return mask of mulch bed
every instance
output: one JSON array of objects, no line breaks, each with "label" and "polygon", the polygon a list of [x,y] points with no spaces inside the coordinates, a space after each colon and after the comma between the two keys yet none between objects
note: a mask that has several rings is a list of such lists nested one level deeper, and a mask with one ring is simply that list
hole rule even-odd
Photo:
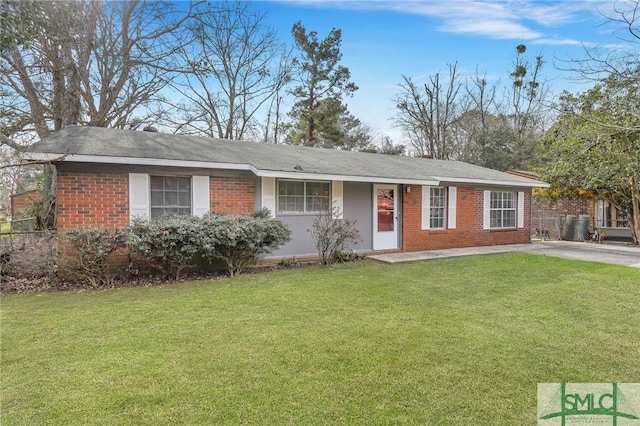
[{"label": "mulch bed", "polygon": [[[213,280],[227,277],[226,272],[197,272],[185,273],[178,281],[159,275],[154,275],[135,277],[117,277],[108,285],[95,287],[86,282],[55,279],[45,276],[16,276],[15,272],[11,275],[0,275],[0,294],[17,294],[54,291],[76,291],[135,287],[149,287],[180,282],[203,280]],[[276,270],[298,268],[318,263],[316,262],[296,262],[291,263],[263,266],[255,266],[246,270],[243,274],[250,274]]]},{"label": "mulch bed", "polygon": [[[177,282],[160,276],[153,276],[136,279],[129,279],[117,278],[107,285],[95,287],[85,282],[76,281],[54,280],[49,277],[32,277],[26,278],[22,277],[2,276],[0,279],[0,294],[17,294],[52,291],[74,291],[118,288],[137,287],[147,287],[160,285]],[[190,274],[178,281],[188,281],[210,279],[217,279],[224,276],[223,274]]]}]

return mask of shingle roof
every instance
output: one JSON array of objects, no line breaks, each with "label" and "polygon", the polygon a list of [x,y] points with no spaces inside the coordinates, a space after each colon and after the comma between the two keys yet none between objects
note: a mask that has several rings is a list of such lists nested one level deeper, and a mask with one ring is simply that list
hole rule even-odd
[{"label": "shingle roof", "polygon": [[312,175],[342,177],[347,180],[356,178],[361,181],[393,181],[398,183],[439,182],[471,182],[490,185],[501,184],[526,187],[547,186],[544,183],[461,162],[397,156],[296,146],[237,141],[149,132],[78,126],[68,126],[30,147],[29,153],[32,160],[66,154],[63,161],[132,164],[179,165],[183,166],[202,167],[208,164],[220,168],[246,168],[260,176],[301,177],[308,178]]}]

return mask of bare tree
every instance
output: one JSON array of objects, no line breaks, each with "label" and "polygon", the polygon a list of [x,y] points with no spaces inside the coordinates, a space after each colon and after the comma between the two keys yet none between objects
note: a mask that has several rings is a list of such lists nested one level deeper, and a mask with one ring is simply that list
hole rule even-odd
[{"label": "bare tree", "polygon": [[549,92],[548,84],[543,80],[542,71],[544,63],[542,55],[537,55],[531,60],[526,55],[526,46],[518,45],[507,85],[503,86],[504,90],[500,92],[500,81],[489,83],[485,77],[477,72],[468,78],[461,116],[455,124],[454,134],[458,143],[460,159],[476,164],[500,170],[512,168],[528,168],[537,163],[538,159],[535,148],[538,141],[543,135],[549,115],[547,104]]},{"label": "bare tree", "polygon": [[500,81],[491,82],[487,79],[486,74],[482,74],[476,69],[475,73],[467,77],[464,87],[464,92],[460,101],[460,113],[452,126],[451,136],[452,152],[452,158],[470,162],[477,164],[481,164],[490,141],[489,135],[491,126],[495,122],[494,117],[496,113],[500,108],[497,95]]},{"label": "bare tree", "polygon": [[457,71],[457,63],[448,65],[449,71],[447,82],[442,82],[439,73],[430,76],[428,82],[421,87],[417,86],[410,77],[403,76],[404,81],[400,84],[401,92],[394,100],[397,110],[396,123],[407,135],[417,155],[441,159],[449,159],[452,155],[452,148],[450,138],[450,128],[459,115],[458,95],[462,86]]},{"label": "bare tree", "polygon": [[[577,80],[598,83],[604,78],[611,75],[619,75],[624,78],[633,77],[633,67],[638,64],[640,55],[636,48],[627,49],[623,47],[614,49],[603,46],[591,47],[584,45],[584,56],[573,56],[566,59],[556,59],[555,65],[558,69],[572,73]],[[610,25],[615,28],[614,32],[623,44],[633,45],[640,42],[640,0],[618,0],[613,3],[613,11],[600,12],[605,21],[604,24]]]},{"label": "bare tree", "polygon": [[465,110],[474,110],[479,112],[479,123],[482,128],[486,128],[489,115],[500,108],[497,95],[499,84],[499,80],[491,83],[487,79],[486,74],[482,74],[476,69],[475,73],[468,78],[465,87],[465,91],[467,103]]},{"label": "bare tree", "polygon": [[[110,2],[74,1],[36,2],[32,1],[20,2],[3,0],[1,16],[8,32],[2,35],[0,49],[0,94],[2,94],[0,144],[19,151],[24,147],[23,140],[34,134],[43,138],[69,124],[82,124],[101,127],[134,128],[160,113],[161,91],[175,75],[174,53],[181,42],[180,29],[193,17],[195,2],[177,9],[174,3],[149,1],[125,0]],[[44,209],[49,212],[54,201],[55,181],[52,167],[44,166]]]},{"label": "bare tree", "polygon": [[508,115],[511,119],[517,142],[524,143],[533,136],[543,122],[544,103],[548,94],[548,84],[542,80],[541,73],[544,63],[542,54],[536,55],[533,61],[526,58],[525,54],[527,49],[525,45],[521,44],[516,47],[516,56],[513,70],[509,75],[512,83],[508,89],[508,95],[510,99]]},{"label": "bare tree", "polygon": [[[638,83],[638,65],[640,61],[640,53],[636,47],[640,42],[640,0],[620,0],[613,3],[613,11],[601,13],[606,23],[617,29],[615,31],[622,43],[628,44],[630,48],[622,48],[612,49],[602,46],[590,47],[584,46],[584,56],[556,60],[555,65],[558,69],[572,73],[575,79],[580,81],[599,84],[608,77]],[[638,126],[623,125],[619,123],[593,122],[593,124],[613,130],[634,131],[640,130]]]},{"label": "bare tree", "polygon": [[23,39],[0,52],[1,91],[20,113],[15,115],[12,123],[3,124],[3,134],[7,137],[17,131],[33,130],[42,138],[68,124],[82,124],[104,127],[136,127],[154,115],[160,92],[176,74],[173,65],[174,54],[180,43],[180,30],[188,19],[192,17],[194,4],[189,4],[184,11],[175,10],[171,3],[121,0],[117,2],[41,2],[49,21],[45,31],[34,35],[33,39]]},{"label": "bare tree", "polygon": [[290,79],[291,62],[289,58],[290,52],[278,39],[275,30],[265,27],[265,15],[253,11],[248,2],[217,2],[208,7],[207,13],[202,13],[190,28],[191,43],[180,46],[181,59],[186,65],[186,72],[183,77],[175,80],[172,86],[183,99],[178,105],[183,114],[175,118],[176,132],[186,134],[196,134],[227,139],[242,139],[253,130],[255,115],[268,107],[268,102],[273,99]]},{"label": "bare tree", "polygon": [[283,100],[284,100],[281,92],[277,91],[271,99],[262,133],[262,142],[267,143],[272,143],[276,144],[281,142],[281,138],[283,133],[281,122],[282,115],[281,114]]}]

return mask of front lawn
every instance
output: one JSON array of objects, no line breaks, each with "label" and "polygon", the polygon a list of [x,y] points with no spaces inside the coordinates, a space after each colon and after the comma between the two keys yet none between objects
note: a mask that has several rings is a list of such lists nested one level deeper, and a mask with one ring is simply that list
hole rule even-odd
[{"label": "front lawn", "polygon": [[2,296],[1,301],[1,421],[2,425],[63,424],[103,425],[244,424],[288,425],[311,424],[536,424],[536,384],[544,382],[640,382],[640,270],[522,254],[509,254],[391,265],[366,261],[324,268],[312,267],[208,281],[174,284],[157,287]]}]

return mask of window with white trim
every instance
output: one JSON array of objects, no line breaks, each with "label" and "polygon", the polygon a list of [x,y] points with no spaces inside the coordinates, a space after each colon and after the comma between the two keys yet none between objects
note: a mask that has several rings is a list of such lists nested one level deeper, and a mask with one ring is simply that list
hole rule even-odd
[{"label": "window with white trim", "polygon": [[490,204],[489,208],[490,222],[490,229],[503,228],[516,228],[517,197],[517,193],[512,191],[491,191],[490,196]]},{"label": "window with white trim", "polygon": [[278,213],[316,213],[325,211],[329,209],[331,200],[331,195],[330,191],[331,183],[328,181],[310,181],[288,180],[281,179],[277,181],[278,200]]},{"label": "window with white trim", "polygon": [[438,187],[422,186],[422,229],[445,229],[447,220],[447,188],[443,187]]},{"label": "window with white trim", "polygon": [[192,181],[191,177],[170,176],[149,176],[150,194],[150,211],[151,219],[177,215],[192,215]]},{"label": "window with white trim", "polygon": [[445,188],[441,187],[431,188],[430,195],[430,228],[432,229],[445,228],[445,220],[446,192]]}]

